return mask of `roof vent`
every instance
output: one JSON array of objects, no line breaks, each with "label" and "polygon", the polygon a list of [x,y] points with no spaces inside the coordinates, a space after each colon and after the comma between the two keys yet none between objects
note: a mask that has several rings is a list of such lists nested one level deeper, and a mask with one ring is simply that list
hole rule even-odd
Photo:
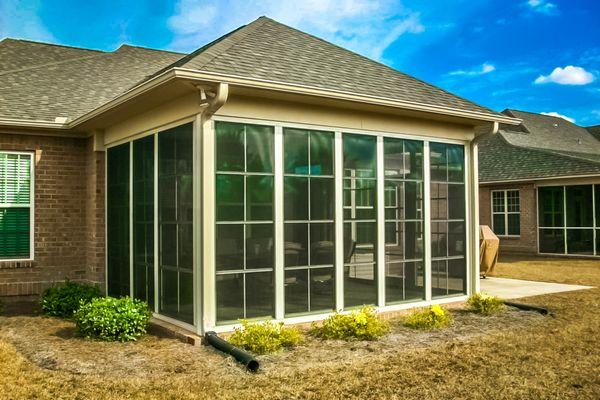
[{"label": "roof vent", "polygon": [[68,117],[55,117],[55,123],[59,123],[63,124],[67,123],[68,119]]},{"label": "roof vent", "polygon": [[579,146],[580,144],[581,146],[582,142],[581,138],[578,138],[577,140]]},{"label": "roof vent", "polygon": [[556,128],[558,128],[558,123],[554,123],[553,126]]}]

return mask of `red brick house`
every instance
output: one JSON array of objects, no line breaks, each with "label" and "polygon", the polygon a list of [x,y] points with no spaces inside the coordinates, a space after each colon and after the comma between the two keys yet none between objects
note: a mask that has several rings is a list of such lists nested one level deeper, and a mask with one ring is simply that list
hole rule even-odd
[{"label": "red brick house", "polygon": [[500,252],[583,256],[600,257],[600,140],[587,130],[561,118],[514,110],[505,110],[503,114],[523,120],[519,126],[500,126],[499,133],[482,138],[479,150],[479,193],[480,223],[491,227],[500,238]]},{"label": "red brick house", "polygon": [[232,329],[240,318],[268,318],[291,323],[324,319],[333,312],[371,304],[384,311],[464,300],[478,289],[477,138],[501,124],[518,124],[520,120],[482,107],[381,64],[267,18],[262,17],[186,55],[123,45],[113,53],[8,39],[0,41],[0,296],[38,296],[44,287],[67,278],[100,284],[110,296],[134,296],[149,302],[155,317],[197,332]]}]

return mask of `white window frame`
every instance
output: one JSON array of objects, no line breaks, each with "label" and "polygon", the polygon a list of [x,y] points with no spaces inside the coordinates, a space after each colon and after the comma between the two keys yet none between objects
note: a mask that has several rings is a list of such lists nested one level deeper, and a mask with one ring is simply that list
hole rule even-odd
[{"label": "white window frame", "polygon": [[[520,227],[521,222],[520,213],[521,208],[520,201],[520,189],[499,189],[497,190],[491,190],[490,198],[491,220],[492,229],[497,236],[502,237],[515,238],[519,238],[521,230]],[[513,215],[519,215],[519,235],[509,234],[508,216],[512,214]],[[517,192],[519,203],[519,211],[516,212],[508,210],[508,192]],[[503,193],[504,205],[504,211],[500,212],[494,211],[494,193]],[[499,234],[495,231],[494,220],[494,215],[504,215],[504,234]]]},{"label": "white window frame", "polygon": [[34,166],[35,162],[35,152],[27,151],[10,151],[0,150],[0,153],[9,154],[25,155],[30,157],[30,190],[29,203],[28,205],[20,204],[12,204],[0,203],[0,208],[28,208],[30,211],[30,222],[29,253],[30,257],[26,258],[0,259],[0,263],[8,262],[27,261],[34,261],[34,244],[35,212],[35,194],[34,190],[35,186],[35,170]]}]

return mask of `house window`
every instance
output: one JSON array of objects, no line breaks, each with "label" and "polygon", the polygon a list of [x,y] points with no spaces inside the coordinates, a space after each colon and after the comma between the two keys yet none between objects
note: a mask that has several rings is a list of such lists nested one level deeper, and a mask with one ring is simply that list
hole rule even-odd
[{"label": "house window", "polygon": [[217,121],[215,125],[216,137],[216,283],[217,323],[236,321],[245,318],[269,317],[274,315],[274,175],[273,171],[274,155],[274,127],[224,122]]},{"label": "house window", "polygon": [[520,236],[520,201],[519,190],[495,190],[491,192],[492,194],[492,228],[495,233],[500,236]]},{"label": "house window", "polygon": [[321,311],[330,311],[335,308],[334,285],[335,272],[334,267],[334,205],[335,201],[334,188],[333,133],[284,128],[284,237],[285,271],[285,315]]},{"label": "house window", "polygon": [[466,253],[467,249],[466,240],[466,225],[464,157],[464,146],[440,143],[430,143],[430,171],[431,181],[430,185],[431,219],[432,294],[435,298],[466,293]]},{"label": "house window", "polygon": [[32,222],[33,216],[31,211],[33,203],[33,153],[0,152],[0,260],[24,260],[33,258],[32,243]]},{"label": "house window", "polygon": [[423,207],[423,142],[385,137],[384,142],[384,158],[385,172],[384,176],[385,212],[385,281],[386,285],[385,294],[387,304],[411,300],[423,299],[425,295],[424,262]]}]

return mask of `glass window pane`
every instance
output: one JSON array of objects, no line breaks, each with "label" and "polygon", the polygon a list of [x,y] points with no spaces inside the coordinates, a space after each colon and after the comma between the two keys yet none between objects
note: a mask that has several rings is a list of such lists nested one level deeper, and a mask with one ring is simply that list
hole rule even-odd
[{"label": "glass window pane", "polygon": [[539,227],[560,227],[564,226],[564,208],[563,187],[542,187],[538,189],[539,215]]},{"label": "glass window pane", "polygon": [[567,253],[571,254],[594,255],[593,229],[567,229]]},{"label": "glass window pane", "polygon": [[461,294],[466,293],[466,263],[465,259],[452,259],[448,261],[448,294]]},{"label": "glass window pane", "polygon": [[492,192],[492,211],[495,212],[505,212],[505,200],[504,196],[505,192],[503,191],[494,191],[496,192]]},{"label": "glass window pane", "polygon": [[335,200],[334,189],[334,178],[310,178],[310,195],[311,199],[310,218],[314,220],[332,220],[334,217],[334,204]]},{"label": "glass window pane", "polygon": [[446,257],[448,254],[448,223],[444,222],[431,222],[431,235],[432,257]]},{"label": "glass window pane", "polygon": [[170,316],[177,317],[178,313],[178,272],[174,269],[168,269],[162,268],[160,274],[160,313]]},{"label": "glass window pane", "polygon": [[448,256],[454,256],[465,255],[465,239],[465,222],[449,222],[448,225],[449,230],[448,235]]},{"label": "glass window pane", "polygon": [[460,145],[447,145],[448,153],[448,181],[453,182],[464,182],[464,147]]},{"label": "glass window pane", "polygon": [[492,222],[493,224],[493,230],[496,235],[506,235],[505,218],[505,214],[503,213],[501,214],[493,214]]},{"label": "glass window pane", "polygon": [[243,124],[233,123],[227,122],[215,121],[217,161],[216,166],[217,171],[244,171],[245,167],[244,154],[244,134],[245,128]]},{"label": "glass window pane", "polygon": [[423,246],[424,242],[423,233],[423,222],[404,222],[405,232],[405,255],[406,259],[423,259]]},{"label": "glass window pane", "polygon": [[273,280],[273,272],[261,272],[257,273],[247,273],[245,277],[246,281],[246,318],[268,317],[273,316],[274,301]]},{"label": "glass window pane", "polygon": [[286,223],[284,227],[284,239],[285,265],[286,267],[295,266],[304,266],[308,265],[308,224],[302,223]]},{"label": "glass window pane", "polygon": [[540,253],[551,253],[564,254],[565,249],[564,236],[564,229],[539,229],[539,249]]},{"label": "glass window pane", "polygon": [[376,218],[376,181],[372,179],[344,179],[344,219],[372,219]]},{"label": "glass window pane", "polygon": [[435,299],[435,297],[445,296],[449,294],[448,289],[448,260],[433,260],[432,263],[432,272],[431,276],[432,282],[432,295]]},{"label": "glass window pane", "polygon": [[424,276],[423,262],[397,262],[395,263],[390,263],[386,265],[386,302],[387,304],[405,301],[423,299],[425,295]]},{"label": "glass window pane", "polygon": [[226,321],[236,321],[244,318],[244,281],[243,274],[229,274],[225,275],[216,275],[217,313],[217,321],[221,322]]},{"label": "glass window pane", "polygon": [[308,270],[304,269],[302,270],[291,270],[285,272],[285,313],[288,314],[309,312],[309,307],[308,288],[309,284],[308,279]]},{"label": "glass window pane", "polygon": [[273,236],[273,224],[269,223],[270,224],[250,224],[246,225],[246,268],[250,269],[259,268],[273,268],[274,261]]},{"label": "glass window pane", "polygon": [[406,140],[404,142],[405,160],[404,158],[405,172],[405,178],[408,179],[423,180],[423,143],[418,141]]},{"label": "glass window pane", "polygon": [[284,172],[291,174],[300,174],[307,175],[309,172],[308,164],[309,132],[304,130],[284,128]]},{"label": "glass window pane", "polygon": [[246,185],[247,197],[246,195],[247,208],[246,221],[273,220],[273,176],[246,176]]},{"label": "glass window pane", "polygon": [[405,219],[423,219],[422,209],[423,210],[423,182],[405,182],[405,197],[404,201],[405,207]]},{"label": "glass window pane", "polygon": [[350,307],[373,304],[377,303],[377,284],[376,273],[374,264],[356,264],[354,265],[348,265],[344,267],[344,304],[346,308]]},{"label": "glass window pane", "polygon": [[385,293],[386,297],[386,302],[396,302],[404,300],[405,276],[405,263],[401,262],[396,262],[392,263],[386,263],[386,274],[385,278],[386,284],[386,289]]},{"label": "glass window pane", "polygon": [[[28,258],[30,255],[30,208],[0,208],[0,258],[8,259],[19,258]],[[109,237],[111,241],[109,251],[109,290],[113,289],[117,292],[122,289],[121,280],[121,266],[128,256],[128,249],[118,243],[112,242],[120,239],[127,239],[122,236],[122,226],[115,221],[109,225]],[[123,266],[128,271],[127,267]]]},{"label": "glass window pane", "polygon": [[[596,184],[595,187],[595,211],[596,225],[600,227],[600,184]],[[600,249],[599,247],[597,252],[600,256]]]},{"label": "glass window pane", "polygon": [[310,261],[311,265],[333,265],[334,261],[334,255],[335,251],[334,244],[334,223],[310,223]]},{"label": "glass window pane", "polygon": [[216,230],[216,267],[217,271],[243,269],[244,265],[244,225],[228,225],[217,225]]},{"label": "glass window pane", "polygon": [[391,138],[384,138],[384,159],[385,177],[389,178],[393,177],[398,178],[404,178],[405,173],[404,158],[405,158],[403,140]]},{"label": "glass window pane", "polygon": [[300,177],[284,177],[284,215],[286,220],[308,220],[308,178]]},{"label": "glass window pane", "polygon": [[216,179],[216,214],[217,221],[244,221],[244,177],[240,175],[225,175],[217,174]]},{"label": "glass window pane", "polygon": [[311,131],[310,138],[310,150],[311,168],[310,175],[333,175],[333,134],[329,132]]},{"label": "glass window pane", "polygon": [[344,174],[345,177],[376,177],[376,137],[372,136],[348,134],[343,134]]},{"label": "glass window pane", "polygon": [[246,125],[246,145],[247,159],[246,172],[273,172],[273,141],[274,131],[273,127],[253,125]]},{"label": "glass window pane", "polygon": [[186,224],[179,224],[177,228],[178,228],[178,235],[177,239],[178,245],[178,268],[180,268],[192,270],[193,266],[193,226],[190,222]]},{"label": "glass window pane", "polygon": [[520,235],[520,215],[518,214],[508,214],[508,234],[511,235]]},{"label": "glass window pane", "polygon": [[183,321],[192,324],[194,323],[193,306],[193,274],[190,272],[180,272],[179,277],[179,318]]},{"label": "glass window pane", "polygon": [[[117,297],[130,294],[129,282],[130,260],[129,201],[130,179],[130,144],[128,143],[107,149],[107,267],[108,294]],[[5,223],[17,227],[16,221],[14,212],[4,212],[4,216],[9,217]],[[8,238],[10,243],[16,245],[19,238],[24,239],[24,234]],[[29,253],[28,237],[27,239],[27,254]],[[19,240],[19,243],[24,243],[23,240]]]},{"label": "glass window pane", "polygon": [[589,227],[593,226],[593,202],[592,185],[579,185],[577,186],[568,186],[565,188],[566,192],[566,200],[567,222],[567,227]]},{"label": "glass window pane", "polygon": [[508,212],[519,212],[520,210],[519,191],[517,190],[510,190],[506,192],[507,200]]},{"label": "glass window pane", "polygon": [[448,175],[447,154],[446,145],[441,143],[430,143],[430,161],[431,181],[438,182],[448,182]]},{"label": "glass window pane", "polygon": [[317,268],[310,270],[310,306],[312,312],[319,311],[327,311],[335,309],[335,300],[334,291],[335,287],[334,282],[335,271],[334,268]]},{"label": "glass window pane", "polygon": [[430,195],[431,213],[431,220],[443,220],[448,219],[448,195],[449,185],[444,183],[431,183]]},{"label": "glass window pane", "polygon": [[405,219],[404,189],[405,183],[401,181],[393,180],[387,180],[386,178],[384,186],[384,194],[385,216],[386,220],[401,220]]},{"label": "glass window pane", "polygon": [[344,263],[353,263],[360,264],[375,261],[376,237],[376,223],[372,222],[353,222],[344,224]]},{"label": "glass window pane", "polygon": [[449,208],[448,213],[449,219],[465,219],[465,186],[461,184],[449,184],[448,187],[448,204]]},{"label": "glass window pane", "polygon": [[397,261],[404,260],[404,223],[395,221],[385,223],[386,259],[391,261],[395,260]]}]

